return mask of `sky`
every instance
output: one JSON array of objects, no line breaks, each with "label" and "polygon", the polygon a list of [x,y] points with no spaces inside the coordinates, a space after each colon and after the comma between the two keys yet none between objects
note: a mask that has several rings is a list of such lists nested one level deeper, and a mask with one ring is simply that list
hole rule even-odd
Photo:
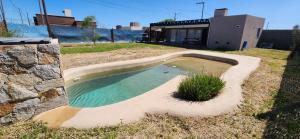
[{"label": "sky", "polygon": [[[118,25],[128,26],[130,21],[135,21],[139,22],[144,26],[149,26],[149,23],[157,22],[164,19],[173,18],[175,13],[178,13],[177,20],[201,19],[201,12],[202,6],[195,4],[202,0],[45,0],[47,8],[48,14],[55,15],[63,15],[62,11],[67,8],[72,10],[72,15],[78,20],[82,20],[86,16],[95,16],[100,27],[112,28]],[[295,25],[300,23],[300,0],[205,0],[205,8],[204,17],[207,18],[212,17],[215,9],[220,8],[229,8],[229,15],[247,14],[266,18],[265,28],[274,29],[290,29]],[[30,20],[33,21],[33,16],[39,12],[38,0],[3,0],[7,19],[10,22],[20,23],[21,19],[18,10],[20,8],[23,19],[25,23],[28,23],[27,17],[27,13]]]}]

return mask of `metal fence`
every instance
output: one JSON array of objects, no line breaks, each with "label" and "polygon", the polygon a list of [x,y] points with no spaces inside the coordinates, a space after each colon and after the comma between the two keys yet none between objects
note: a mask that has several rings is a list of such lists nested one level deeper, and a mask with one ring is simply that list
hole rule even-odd
[{"label": "metal fence", "polygon": [[[94,33],[93,29],[89,28],[83,28],[67,26],[53,26],[53,24],[50,28],[54,36],[58,38],[59,42],[64,43],[79,43],[90,42],[91,40],[89,39]],[[101,28],[96,28],[96,33],[100,35],[100,38],[96,41],[99,42],[109,42],[113,41],[118,42],[131,42],[140,41],[142,38],[144,31],[140,30],[136,31],[130,30],[121,30]],[[26,37],[32,38],[36,37],[41,38],[48,37],[47,27],[45,26],[32,26],[24,24],[15,24],[9,23],[8,25],[8,29],[15,32],[17,37],[19,37],[28,38]]]}]

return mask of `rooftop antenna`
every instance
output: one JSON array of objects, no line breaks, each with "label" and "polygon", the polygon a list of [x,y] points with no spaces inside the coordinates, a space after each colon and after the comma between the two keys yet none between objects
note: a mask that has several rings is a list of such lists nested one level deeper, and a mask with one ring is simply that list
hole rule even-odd
[{"label": "rooftop antenna", "polygon": [[269,22],[267,22],[266,30],[270,29],[269,28]]},{"label": "rooftop antenna", "polygon": [[174,21],[176,21],[178,16],[180,13],[175,12],[174,15]]},{"label": "rooftop antenna", "polygon": [[203,0],[202,1],[195,4],[200,5],[202,5],[202,13],[201,18],[202,20],[204,15],[205,1]]}]

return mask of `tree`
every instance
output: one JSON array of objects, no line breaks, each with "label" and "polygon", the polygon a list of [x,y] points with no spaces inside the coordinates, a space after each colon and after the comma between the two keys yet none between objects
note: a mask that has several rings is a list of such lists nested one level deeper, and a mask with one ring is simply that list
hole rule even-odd
[{"label": "tree", "polygon": [[300,51],[300,30],[299,25],[295,25],[293,28],[293,46],[292,50],[295,51]]},{"label": "tree", "polygon": [[100,39],[101,35],[96,32],[96,26],[93,24],[97,21],[96,20],[95,16],[88,16],[86,17],[85,17],[83,22],[82,25],[83,28],[92,28],[93,31],[92,36],[89,36],[88,34],[87,38],[88,38],[92,41],[93,41],[94,46],[95,45],[97,40]]},{"label": "tree", "polygon": [[17,31],[7,31],[9,32],[5,31],[1,31],[0,33],[0,37],[17,37],[16,32]]},{"label": "tree", "polygon": [[175,20],[173,19],[165,19],[160,22],[175,22]]}]

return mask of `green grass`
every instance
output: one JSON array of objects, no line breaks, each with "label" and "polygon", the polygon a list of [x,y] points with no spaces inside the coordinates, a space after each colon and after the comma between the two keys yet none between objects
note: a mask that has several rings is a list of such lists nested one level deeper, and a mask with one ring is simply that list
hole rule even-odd
[{"label": "green grass", "polygon": [[91,44],[75,44],[77,45],[71,44],[62,44],[61,51],[62,54],[68,54],[85,53],[102,52],[115,50],[122,49],[141,48],[160,48],[158,49],[170,48],[169,46],[165,46],[152,44],[136,43],[103,43],[101,44],[97,44],[94,46]]},{"label": "green grass", "polygon": [[182,99],[192,101],[206,101],[211,99],[218,95],[221,89],[224,88],[225,84],[222,80],[217,77],[210,75],[197,74],[190,77],[189,77],[182,82],[179,87],[177,93],[175,93],[175,96]]}]

